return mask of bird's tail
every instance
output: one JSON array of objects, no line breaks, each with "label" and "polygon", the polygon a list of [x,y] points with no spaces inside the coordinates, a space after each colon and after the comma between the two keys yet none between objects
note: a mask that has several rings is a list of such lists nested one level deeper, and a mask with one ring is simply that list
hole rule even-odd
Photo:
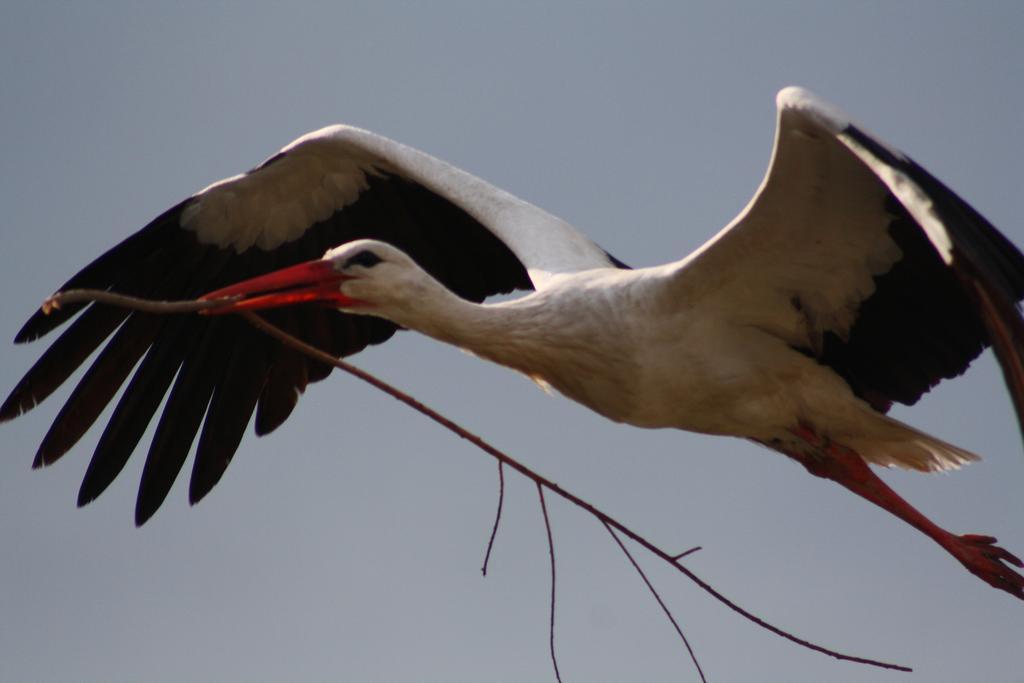
[{"label": "bird's tail", "polygon": [[929,472],[956,469],[970,462],[981,459],[978,455],[925,433],[887,416],[877,415],[882,422],[877,430],[872,434],[844,439],[844,444],[857,452],[868,462],[876,465]]}]

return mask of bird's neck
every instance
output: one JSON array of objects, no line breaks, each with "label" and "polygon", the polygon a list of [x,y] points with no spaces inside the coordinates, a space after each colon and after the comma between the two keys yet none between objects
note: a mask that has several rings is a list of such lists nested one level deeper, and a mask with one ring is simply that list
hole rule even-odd
[{"label": "bird's neck", "polygon": [[531,296],[497,304],[479,304],[465,300],[442,288],[444,292],[430,298],[415,320],[406,321],[406,326],[439,340],[457,346],[489,360],[534,375],[540,370],[536,366],[544,355],[548,355],[554,340],[550,339],[551,327],[545,319],[543,306],[536,304]]},{"label": "bird's neck", "polygon": [[[629,378],[637,375],[628,350],[628,341],[608,332],[601,324],[601,316],[578,310],[585,302],[554,304],[546,293],[534,293],[519,299],[492,304],[478,304],[461,299],[439,285],[438,290],[419,300],[425,303],[411,318],[393,321],[439,340],[459,347],[480,357],[521,372],[540,384],[548,386],[612,419],[625,421],[635,408]],[[565,315],[566,307],[575,315]]]}]

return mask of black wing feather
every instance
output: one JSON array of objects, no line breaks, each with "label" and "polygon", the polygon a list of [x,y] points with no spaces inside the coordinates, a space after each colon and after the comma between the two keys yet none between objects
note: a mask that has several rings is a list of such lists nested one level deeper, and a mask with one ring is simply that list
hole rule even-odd
[{"label": "black wing feather", "polygon": [[843,132],[867,151],[917,184],[932,202],[953,244],[953,264],[947,265],[922,228],[893,194],[889,196],[887,208],[893,216],[889,232],[904,254],[891,270],[875,278],[876,291],[862,303],[855,323],[846,339],[827,332],[819,359],[844,377],[856,393],[883,412],[894,402],[912,404],[942,379],[959,376],[986,347],[994,344],[1020,419],[1024,418],[1024,328],[1015,304],[1024,298],[1024,256],[1004,235],[955,193],[913,161],[897,155],[852,125]]},{"label": "black wing feather", "polygon": [[[161,249],[169,231],[177,226],[180,213],[187,200],[166,211],[140,230],[97,258],[62,285],[59,290],[82,288],[107,288],[123,279],[125,273],[134,272],[145,259]],[[15,337],[15,343],[30,342],[43,336],[67,321],[89,304],[72,304],[45,314],[41,310],[32,315]]]},{"label": "black wing feather", "polygon": [[223,361],[220,349],[227,343],[224,335],[217,334],[221,319],[203,319],[198,322],[183,351],[184,359],[155,432],[143,469],[136,503],[135,520],[137,525],[141,525],[153,515],[165,499],[183,465],[204,417],[215,386],[217,364]]},{"label": "black wing feather", "polygon": [[98,497],[122,470],[150,422],[180,366],[182,360],[179,345],[183,341],[180,337],[183,320],[171,320],[149,349],[119,401],[99,441],[85,475],[79,492],[78,505],[82,506]]},{"label": "black wing feather", "polygon": [[10,419],[27,411],[49,396],[73,374],[100,345],[131,313],[126,309],[94,304],[88,308],[46,351],[19,382],[0,409],[0,420]]},{"label": "black wing feather", "polygon": [[222,378],[217,383],[212,397],[195,456],[189,490],[189,501],[194,504],[203,498],[220,479],[237,449],[263,388],[270,369],[268,346],[274,343],[263,335],[252,335],[247,323],[239,319],[230,318],[223,322],[235,343],[229,347]]},{"label": "black wing feather", "polygon": [[115,394],[158,333],[162,321],[152,316],[141,315],[132,313],[94,362],[65,403],[38,449],[33,467],[51,464],[71,449],[92,425]]},{"label": "black wing feather", "polygon": [[[307,366],[302,355],[290,348],[278,345],[272,352],[274,355],[264,390],[257,405],[255,421],[255,431],[257,435],[269,434],[288,418],[308,384]],[[267,320],[280,328],[298,329],[297,312],[288,307],[265,312]]]}]

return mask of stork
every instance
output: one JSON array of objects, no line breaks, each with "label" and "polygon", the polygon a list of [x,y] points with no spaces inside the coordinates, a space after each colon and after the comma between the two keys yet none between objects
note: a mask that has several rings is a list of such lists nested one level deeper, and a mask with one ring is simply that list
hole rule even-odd
[{"label": "stork", "polygon": [[[943,379],[958,376],[988,345],[995,349],[1019,418],[1024,421],[1024,324],[1016,304],[1024,297],[1024,256],[982,216],[925,170],[804,89],[788,88],[779,93],[777,133],[768,173],[752,200],[736,219],[692,255],[665,265],[632,270],[565,222],[440,160],[364,130],[336,125],[305,135],[248,172],[213,184],[176,205],[74,275],[62,288],[92,287],[159,299],[233,297],[215,315],[162,317],[93,303],[31,316],[14,341],[32,341],[75,318],[0,406],[0,420],[10,420],[48,397],[109,337],[43,438],[33,465],[51,464],[73,447],[128,381],[90,461],[78,496],[80,506],[96,499],[121,471],[166,396],[142,473],[134,518],[140,526],[160,507],[199,433],[189,489],[190,502],[201,500],[222,477],[254,412],[256,434],[268,434],[286,420],[308,383],[326,378],[330,368],[281,346],[224,312],[260,308],[272,322],[339,357],[387,340],[399,328],[411,329],[522,373],[612,420],[646,428],[673,428],[749,439],[779,452],[891,512],[934,540],[983,581],[1024,600],[1023,563],[988,536],[954,534],[934,524],[880,480],[869,465],[935,471],[960,467],[978,456],[885,415],[894,402],[912,404]],[[485,304],[487,296],[532,289],[520,298]]]}]

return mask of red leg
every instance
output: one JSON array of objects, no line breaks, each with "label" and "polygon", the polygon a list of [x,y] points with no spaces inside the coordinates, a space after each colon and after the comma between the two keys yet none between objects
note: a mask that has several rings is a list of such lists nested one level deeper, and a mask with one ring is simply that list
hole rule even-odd
[{"label": "red leg", "polygon": [[791,432],[810,448],[791,448],[775,443],[769,445],[798,461],[812,474],[835,481],[849,490],[890,512],[927,535],[949,552],[971,572],[993,586],[1024,600],[1024,577],[1009,566],[1024,567],[1020,559],[997,545],[994,537],[971,534],[957,535],[940,528],[896,493],[877,476],[859,454],[850,449],[822,438],[807,426],[802,425]]}]

